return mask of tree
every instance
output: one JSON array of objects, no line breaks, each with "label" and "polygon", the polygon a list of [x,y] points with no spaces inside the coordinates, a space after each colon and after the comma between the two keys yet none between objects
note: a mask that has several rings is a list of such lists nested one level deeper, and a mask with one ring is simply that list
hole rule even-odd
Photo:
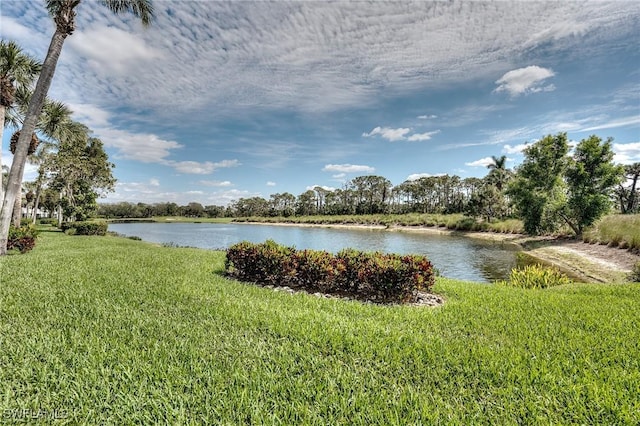
[{"label": "tree", "polygon": [[613,203],[611,197],[612,190],[622,179],[624,171],[623,166],[615,165],[613,161],[614,154],[611,148],[612,137],[603,142],[599,137],[594,135],[580,141],[576,148],[573,160],[569,163],[566,173],[566,179],[568,187],[567,207],[559,212],[564,221],[570,226],[577,236],[581,235],[584,229],[592,224],[610,210]]},{"label": "tree", "polygon": [[626,187],[625,182],[621,182],[618,186],[616,193],[619,203],[621,213],[625,214],[637,212],[639,208],[638,182],[640,178],[640,162],[635,163],[624,166],[624,172],[626,179]]},{"label": "tree", "polygon": [[576,236],[580,236],[585,228],[592,224],[609,210],[612,204],[611,196],[612,190],[620,181],[623,171],[622,167],[614,164],[610,138],[603,142],[598,136],[592,136],[579,142],[572,157],[568,156],[569,147],[566,132],[554,136],[549,135],[524,150],[525,160],[517,170],[516,176],[507,191],[512,197],[523,220],[525,231],[530,234],[536,234],[555,231],[563,224],[569,226]]},{"label": "tree", "polygon": [[61,140],[57,152],[52,158],[50,164],[51,182],[50,186],[58,191],[60,195],[59,214],[58,220],[61,221],[63,216],[71,220],[84,220],[95,212],[97,208],[96,200],[104,192],[112,191],[115,184],[115,180],[112,175],[113,164],[108,161],[108,157],[100,140],[89,136],[90,132],[87,127],[79,123],[75,123],[77,133]]},{"label": "tree", "polygon": [[[35,131],[42,107],[52,81],[57,63],[65,40],[75,29],[75,8],[80,4],[82,0],[46,0],[46,6],[56,25],[33,95],[29,104],[9,175],[7,188],[0,213],[0,255],[5,255],[12,209],[16,198],[18,196],[26,162],[28,148],[32,135]],[[151,0],[103,0],[100,2],[116,13],[129,12],[140,18],[143,25],[147,26],[151,21],[153,14]]]},{"label": "tree", "polygon": [[[16,91],[19,89],[27,89],[31,87],[42,66],[37,60],[22,52],[21,48],[13,41],[0,40],[0,145],[2,140],[5,124],[5,117],[14,106],[16,100]],[[0,185],[0,203],[4,196],[3,185]],[[0,166],[2,164],[1,159],[2,150],[0,146]]]},{"label": "tree", "polygon": [[517,168],[515,177],[509,186],[507,192],[511,197],[522,219],[525,232],[532,235],[536,235],[557,229],[559,219],[556,212],[566,204],[566,185],[563,179],[567,164],[569,147],[566,133],[560,133],[554,136],[549,134],[523,151],[525,158],[522,164]]},{"label": "tree", "polygon": [[503,155],[504,156],[498,157],[492,156],[492,163],[487,166],[490,170],[489,174],[487,176],[487,182],[494,185],[497,189],[501,192],[506,185],[508,181],[511,176],[510,170],[506,168],[506,163],[507,157]]}]

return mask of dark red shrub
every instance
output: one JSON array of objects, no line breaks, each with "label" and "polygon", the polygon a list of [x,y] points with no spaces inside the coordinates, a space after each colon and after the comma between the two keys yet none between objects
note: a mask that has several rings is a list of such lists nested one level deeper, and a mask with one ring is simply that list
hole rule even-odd
[{"label": "dark red shrub", "polygon": [[415,301],[419,291],[429,291],[434,284],[435,276],[432,264],[423,256],[360,252],[352,249],[343,250],[336,255],[323,251],[306,250],[298,251],[291,247],[281,246],[270,240],[261,245],[247,242],[238,243],[228,249],[225,264],[226,273],[239,280],[255,282],[264,285],[280,285],[333,294],[347,295],[363,300],[368,300],[380,303],[398,303]]}]

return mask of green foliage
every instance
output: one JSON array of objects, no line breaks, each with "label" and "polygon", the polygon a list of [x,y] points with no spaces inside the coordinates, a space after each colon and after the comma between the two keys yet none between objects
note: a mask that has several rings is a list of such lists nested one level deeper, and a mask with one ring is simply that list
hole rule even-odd
[{"label": "green foliage", "polygon": [[35,246],[38,233],[37,229],[31,223],[17,228],[10,225],[8,237],[7,250],[17,250],[23,254],[33,249]]},{"label": "green foliage", "polygon": [[609,211],[613,204],[611,197],[612,190],[621,180],[624,173],[624,167],[613,163],[614,154],[611,148],[612,138],[607,139],[603,144],[598,136],[592,136],[581,141],[576,147],[573,161],[571,161],[566,173],[566,178],[569,190],[567,205],[567,222],[570,222],[577,235],[581,235],[584,229],[592,224]]},{"label": "green foliage", "polygon": [[499,284],[526,289],[543,289],[560,285],[572,284],[572,282],[567,276],[554,269],[537,265],[528,265],[521,269],[514,269],[512,270],[508,281],[500,281]]},{"label": "green foliage", "polygon": [[613,188],[620,182],[624,169],[620,166],[614,165],[610,139],[604,142],[597,136],[591,136],[577,144],[573,158],[568,156],[569,147],[566,133],[560,133],[554,136],[550,135],[524,149],[525,160],[517,169],[516,177],[509,186],[507,193],[512,199],[524,223],[525,233],[536,235],[558,231],[563,224],[570,227],[575,234],[580,236],[585,228],[607,213],[612,205],[611,198]]},{"label": "green foliage", "polygon": [[271,239],[262,244],[243,242],[231,246],[227,251],[225,267],[227,274],[241,280],[254,282],[264,285],[289,286],[313,292],[320,291],[326,293],[346,295],[360,299],[384,303],[415,301],[418,291],[424,290],[429,291],[434,283],[434,273],[431,263],[423,256],[369,253],[352,250],[344,250],[335,255],[322,251],[306,250],[298,251],[293,248],[279,245]]},{"label": "green foliage", "polygon": [[524,149],[525,160],[517,169],[515,178],[508,187],[507,194],[511,196],[522,220],[525,232],[531,235],[535,235],[549,232],[557,228],[560,221],[556,211],[564,204],[565,185],[562,177],[566,168],[567,158],[569,147],[566,133],[561,133],[555,136],[549,135]]},{"label": "green foliage", "polygon": [[42,218],[38,219],[38,224],[43,225],[51,225],[56,226],[58,222],[56,218]]},{"label": "green foliage", "polygon": [[89,235],[102,236],[106,235],[108,227],[107,222],[103,221],[77,221],[75,222],[64,222],[61,227],[64,232],[71,235]]}]

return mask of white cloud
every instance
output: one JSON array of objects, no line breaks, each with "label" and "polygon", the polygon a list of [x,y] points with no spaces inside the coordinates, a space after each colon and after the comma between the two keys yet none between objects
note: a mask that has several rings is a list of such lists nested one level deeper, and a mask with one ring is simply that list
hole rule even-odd
[{"label": "white cloud", "polygon": [[375,170],[375,168],[369,166],[363,165],[341,164],[326,164],[322,170],[328,172],[353,173],[373,173]]},{"label": "white cloud", "polygon": [[224,160],[220,162],[215,162],[207,161],[203,162],[191,161],[175,161],[169,160],[162,163],[174,168],[174,169],[180,173],[189,174],[210,174],[220,168],[226,168],[239,166],[241,164],[236,160]]},{"label": "white cloud", "polygon": [[372,137],[378,135],[392,142],[405,140],[410,141],[421,141],[430,140],[432,136],[440,132],[440,130],[422,133],[415,133],[411,135],[407,135],[413,130],[409,128],[398,128],[380,127],[378,126],[368,133],[363,133],[362,137]]},{"label": "white cloud", "polygon": [[306,187],[307,192],[309,190],[315,190],[316,187],[319,187],[325,190],[326,191],[332,192],[336,190],[336,188],[324,185],[311,185]]},{"label": "white cloud", "polygon": [[440,130],[436,130],[434,131],[418,134],[414,134],[408,137],[407,141],[423,141],[430,140],[433,135],[440,133]]},{"label": "white cloud", "polygon": [[521,152],[530,145],[527,144],[520,144],[513,146],[507,144],[503,146],[502,152],[506,154],[518,154],[523,153]]},{"label": "white cloud", "polygon": [[149,181],[149,185],[157,187],[158,186],[160,186],[160,184],[159,180],[155,178],[151,178]]},{"label": "white cloud", "polygon": [[271,181],[267,181],[269,182],[266,182],[266,185],[271,187],[276,186],[276,183]]},{"label": "white cloud", "polygon": [[640,162],[640,142],[636,142],[632,143],[628,143],[624,144],[620,143],[615,143],[612,145],[612,149],[615,153],[614,158],[614,162],[622,164],[630,164]]},{"label": "white cloud", "polygon": [[341,179],[347,176],[346,175],[345,173],[339,173],[331,176],[333,177],[331,178],[336,179]]},{"label": "white cloud", "polygon": [[428,119],[433,119],[437,118],[437,115],[432,114],[428,114],[426,115],[421,115],[416,118],[421,119],[425,120]]},{"label": "white cloud", "polygon": [[404,136],[412,130],[409,128],[397,128],[395,129],[387,127],[375,127],[371,132],[362,134],[363,137],[371,137],[377,135],[379,135],[383,138],[393,142],[394,141],[404,140],[407,138]]},{"label": "white cloud", "polygon": [[483,158],[472,162],[468,162],[464,164],[471,167],[486,167],[491,164],[493,164],[493,159],[490,157],[485,157]]},{"label": "white cloud", "polygon": [[229,181],[225,181],[205,180],[199,180],[198,183],[205,186],[216,187],[226,187],[233,186],[233,184]]},{"label": "white cloud", "polygon": [[126,159],[139,161],[145,163],[163,163],[173,150],[184,147],[177,142],[162,139],[156,135],[144,133],[133,133],[117,129],[109,128],[99,128],[93,129],[98,137],[103,141],[106,147],[117,149],[116,158]]},{"label": "white cloud", "polygon": [[[636,34],[637,6],[632,2],[554,2],[552,14],[545,2],[453,2],[434,5],[428,2],[375,2],[364,8],[357,2],[257,2],[215,2],[193,1],[189,2],[163,2],[154,24],[144,32],[134,18],[115,16],[92,2],[83,2],[78,8],[78,29],[68,40],[69,48],[63,51],[52,94],[54,98],[81,96],[84,103],[124,104],[151,110],[166,117],[188,116],[194,109],[217,108],[216,115],[223,119],[249,107],[283,108],[292,107],[305,112],[328,111],[377,102],[382,91],[389,90],[399,94],[466,80],[471,74],[476,78],[487,77],[504,68],[511,58],[518,58],[542,45],[552,54],[577,46],[576,36],[596,34],[599,46],[611,39],[628,39]],[[20,1],[2,3],[2,37],[14,36],[22,45],[49,38],[53,23],[43,7],[25,8]],[[115,72],[127,78],[112,78]],[[579,44],[581,52],[590,47]]]},{"label": "white cloud", "polygon": [[495,82],[498,86],[494,92],[506,92],[512,96],[515,96],[543,91],[551,91],[556,89],[553,85],[542,86],[541,83],[547,79],[556,75],[551,69],[543,68],[535,65],[513,70],[506,73],[499,79]]},{"label": "white cloud", "polygon": [[108,127],[109,125],[110,114],[105,110],[95,105],[89,104],[85,104],[67,103],[68,107],[73,111],[73,119],[83,123],[92,129]]},{"label": "white cloud", "polygon": [[411,181],[417,180],[421,178],[432,177],[443,176],[446,174],[444,173],[438,173],[434,174],[428,173],[416,173],[409,175],[406,179],[406,180]]},{"label": "white cloud", "polygon": [[68,41],[69,46],[88,61],[88,64],[100,73],[125,73],[132,66],[151,62],[152,60],[161,58],[163,54],[157,49],[150,46],[138,35],[113,27],[90,28],[85,31],[78,31]]}]

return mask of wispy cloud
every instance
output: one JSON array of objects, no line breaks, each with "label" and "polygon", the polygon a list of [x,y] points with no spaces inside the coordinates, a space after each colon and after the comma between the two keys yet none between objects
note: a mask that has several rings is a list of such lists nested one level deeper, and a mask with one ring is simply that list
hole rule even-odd
[{"label": "wispy cloud", "polygon": [[581,131],[586,132],[613,128],[624,127],[629,126],[640,125],[640,115],[636,115],[638,116],[633,116],[615,119],[596,125],[590,127],[582,128]]},{"label": "wispy cloud", "polygon": [[189,174],[210,174],[221,168],[237,167],[242,164],[237,160],[223,160],[219,162],[215,162],[207,161],[203,162],[191,161],[179,161],[167,160],[162,163],[170,166],[180,173]]},{"label": "wispy cloud", "polygon": [[200,185],[214,187],[226,187],[233,186],[232,182],[228,181],[205,180],[204,180],[197,181]]},{"label": "wispy cloud", "polygon": [[493,164],[493,159],[490,157],[485,157],[478,160],[472,162],[468,162],[464,164],[467,166],[474,167],[486,167],[491,164]]},{"label": "wispy cloud", "polygon": [[555,74],[551,69],[543,68],[535,65],[513,70],[506,73],[499,79],[495,82],[498,86],[494,92],[506,92],[513,97],[520,95],[545,91],[551,91],[555,90],[554,84],[543,85],[542,83],[549,78],[554,76]]},{"label": "wispy cloud", "polygon": [[328,164],[321,170],[327,172],[352,173],[371,173],[375,172],[375,168],[365,165],[341,164]]},{"label": "wispy cloud", "polygon": [[411,128],[397,128],[381,127],[377,126],[369,132],[362,133],[362,137],[372,137],[378,135],[387,140],[393,142],[406,140],[407,141],[421,141],[430,140],[433,135],[438,134],[440,130],[422,133],[416,133],[408,135],[412,130]]},{"label": "wispy cloud", "polygon": [[406,134],[412,130],[409,128],[398,128],[380,127],[376,127],[366,134],[366,132],[361,135],[364,137],[370,137],[374,136],[379,135],[383,138],[393,142],[393,141],[406,140]]}]

